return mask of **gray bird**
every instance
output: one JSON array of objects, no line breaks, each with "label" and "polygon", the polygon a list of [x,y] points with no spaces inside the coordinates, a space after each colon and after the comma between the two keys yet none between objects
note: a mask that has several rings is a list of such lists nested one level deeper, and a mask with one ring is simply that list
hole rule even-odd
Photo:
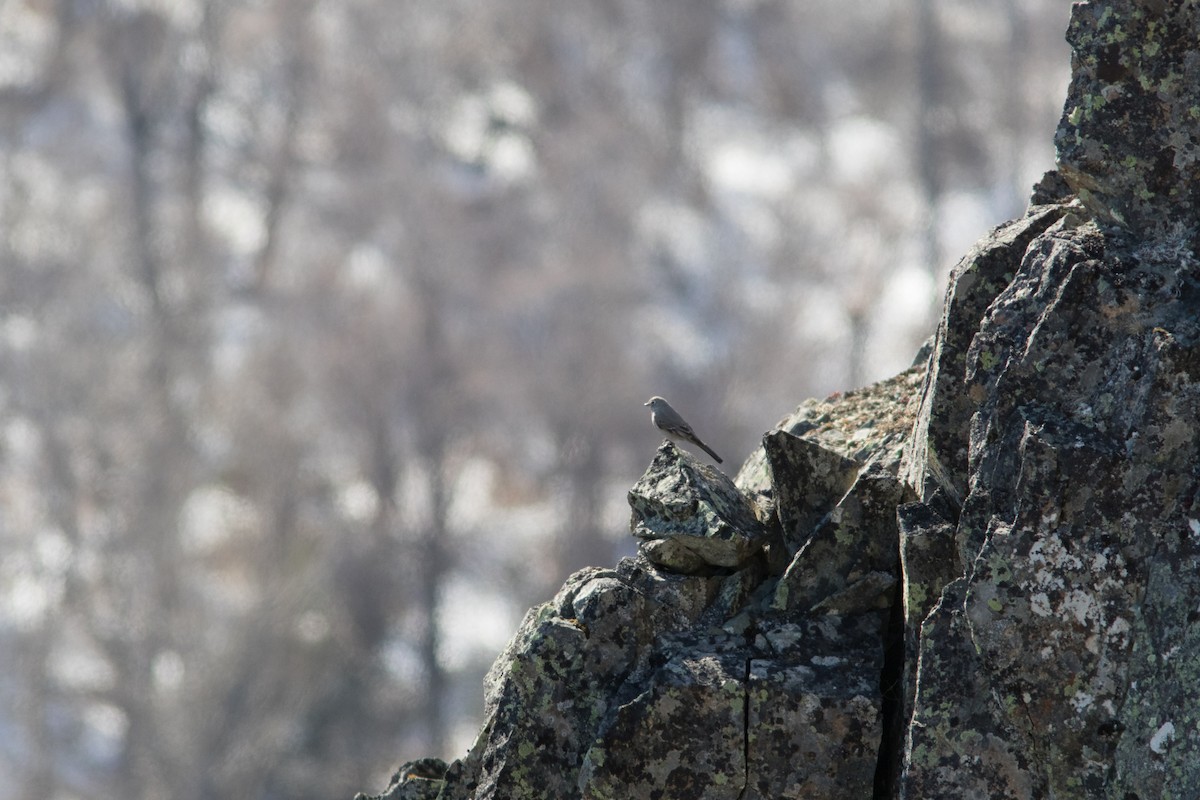
[{"label": "gray bird", "polygon": [[722,459],[696,436],[691,427],[671,405],[663,397],[655,396],[643,404],[650,407],[652,414],[652,421],[669,439],[691,443],[706,451],[718,464],[722,463]]}]

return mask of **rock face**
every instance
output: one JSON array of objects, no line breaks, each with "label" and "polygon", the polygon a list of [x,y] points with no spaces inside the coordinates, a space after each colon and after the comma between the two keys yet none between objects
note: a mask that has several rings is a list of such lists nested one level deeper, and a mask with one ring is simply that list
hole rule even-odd
[{"label": "rock face", "polygon": [[[919,660],[901,795],[909,797],[1065,797],[1200,796],[1200,703],[1197,696],[1200,642],[1195,625],[1200,590],[1200,436],[1200,306],[1195,261],[1157,246],[1132,246],[1069,213],[1028,244],[1020,267],[986,310],[966,354],[965,374],[957,390],[978,403],[970,419],[964,499],[952,526],[938,524],[938,502],[958,476],[949,469],[925,482],[924,504],[903,509],[928,520],[923,548],[951,536],[924,570],[950,580],[910,641]],[[941,421],[922,414],[913,441],[941,438]],[[940,587],[927,584],[909,597],[927,598]]]},{"label": "rock face", "polygon": [[611,569],[589,569],[572,576],[553,601],[531,611],[487,678],[487,722],[470,754],[450,766],[414,761],[398,772],[386,798],[1073,798],[1200,797],[1200,265],[1194,255],[1200,183],[1194,156],[1200,118],[1200,1],[1113,0],[1076,5],[1071,28],[1076,70],[1059,135],[1062,173],[1040,183],[1026,217],[996,228],[953,271],[939,330],[927,360],[887,382],[801,407],[769,432],[732,481],[666,442],[629,496],[641,553]]},{"label": "rock face", "polygon": [[1200,107],[1196,90],[1200,85],[1200,24],[1195,0],[1110,0],[1076,5],[1067,37],[1073,48],[1073,77],[1056,139],[1059,168],[1086,208],[1101,222],[1125,228],[1144,239],[1168,235],[1194,237],[1200,206]]}]

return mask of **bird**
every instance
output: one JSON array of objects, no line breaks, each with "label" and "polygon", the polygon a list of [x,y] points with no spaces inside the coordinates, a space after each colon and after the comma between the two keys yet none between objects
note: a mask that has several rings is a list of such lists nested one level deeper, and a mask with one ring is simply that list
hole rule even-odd
[{"label": "bird", "polygon": [[697,437],[691,427],[673,407],[663,398],[659,396],[653,396],[643,405],[650,407],[652,415],[652,421],[669,439],[691,443],[701,448],[715,460],[719,465],[723,459]]}]

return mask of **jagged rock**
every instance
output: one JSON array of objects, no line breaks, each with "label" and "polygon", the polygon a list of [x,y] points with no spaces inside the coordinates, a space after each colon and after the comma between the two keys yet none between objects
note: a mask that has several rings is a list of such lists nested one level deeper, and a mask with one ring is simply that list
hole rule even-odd
[{"label": "jagged rock", "polygon": [[785,565],[806,545],[820,521],[827,516],[853,483],[861,467],[859,463],[813,442],[782,431],[775,431],[764,435],[762,450],[766,457],[774,500],[774,511],[782,538],[779,554]]},{"label": "jagged rock", "polygon": [[397,800],[441,784],[440,798],[847,798],[1116,798],[1200,796],[1200,349],[1200,263],[1191,250],[1198,191],[1193,156],[1200,81],[1200,2],[1098,0],[1075,7],[1076,72],[1060,135],[1067,188],[1052,174],[1040,182],[1029,214],[992,232],[956,268],[928,363],[867,389],[801,405],[747,458],[734,482],[666,444],[630,495],[640,557],[572,576],[554,601],[532,611],[487,678],[487,722],[470,754],[437,778],[393,782]]},{"label": "jagged rock", "polygon": [[485,682],[486,717],[484,727],[469,756],[451,766],[441,798],[579,798],[578,774],[585,754],[592,747],[608,713],[622,704],[618,698],[632,676],[647,669],[651,654],[671,635],[687,629],[701,616],[720,579],[664,574],[645,561],[626,559],[617,570],[587,569],[572,575],[554,600],[530,611],[504,653],[497,659]]},{"label": "jagged rock", "polygon": [[992,796],[1055,796],[1190,795],[1200,791],[1200,742],[1188,736],[1154,738],[1168,724],[1177,731],[1200,725],[1200,703],[1192,676],[1200,673],[1200,652],[1185,622],[1200,597],[1200,522],[1190,529],[1185,515],[1200,495],[1200,369],[1200,321],[1196,301],[1196,261],[1169,247],[1135,246],[1104,236],[1095,225],[1055,225],[1031,243],[1020,271],[991,305],[970,348],[963,390],[982,397],[970,434],[970,485],[958,531],[957,558],[960,575],[921,628],[921,660],[904,786],[909,797]]},{"label": "jagged rock", "polygon": [[871,785],[883,723],[878,684],[883,655],[880,632],[884,613],[826,614],[815,620],[765,613],[766,596],[754,613],[743,612],[722,626],[712,612],[722,604],[711,602],[736,575],[724,578],[669,574],[642,559],[625,559],[616,570],[589,569],[572,576],[554,601],[531,611],[487,678],[487,720],[472,753],[449,768],[441,798],[589,798],[657,796],[711,798],[785,797]]},{"label": "jagged rock", "polygon": [[[487,722],[470,754],[449,768],[441,798],[587,798],[661,796],[696,798],[767,798],[871,791],[886,715],[879,689],[889,625],[887,603],[897,579],[894,509],[904,487],[878,463],[867,467],[785,434],[775,443],[823,469],[801,471],[823,500],[815,508],[802,491],[780,491],[779,513],[794,529],[800,519],[812,529],[810,557],[829,542],[842,549],[828,574],[811,575],[798,568],[790,573],[796,599],[807,593],[811,603],[776,603],[780,583],[754,551],[728,551],[742,568],[720,567],[706,550],[699,575],[690,563],[671,571],[650,559],[644,544],[639,558],[623,560],[616,570],[589,569],[572,576],[553,602],[531,611],[486,680]],[[756,532],[747,542],[761,549],[763,527],[732,483],[667,443],[630,495],[634,533],[644,538],[651,530],[662,542],[711,531],[740,531],[729,520]],[[801,472],[776,471],[801,481]],[[866,533],[880,522],[878,538]]]},{"label": "jagged rock", "polygon": [[902,500],[904,488],[897,479],[876,464],[860,473],[854,484],[811,534],[776,585],[773,602],[773,608],[808,613],[846,613],[890,607],[892,600],[892,590],[899,576],[896,524],[896,509]]},{"label": "jagged rock", "polygon": [[1083,203],[1099,221],[1131,231],[1140,239],[1183,236],[1193,241],[1200,221],[1200,64],[1196,46],[1200,39],[1200,13],[1194,0],[1109,0],[1075,4],[1067,37],[1073,48],[1073,74],[1063,116],[1055,138],[1060,170]]},{"label": "jagged rock", "polygon": [[767,533],[748,498],[740,492],[730,479],[714,467],[704,464],[669,441],[664,441],[647,471],[628,493],[633,514],[632,533],[644,541],[640,551],[652,562],[676,572],[699,573],[710,567],[736,567],[763,550]]},{"label": "jagged rock", "polygon": [[[890,472],[897,471],[911,433],[913,419],[920,401],[922,380],[927,369],[923,361],[895,377],[852,391],[836,394],[824,400],[806,399],[796,410],[779,421],[772,430],[802,438],[858,464],[878,463]],[[747,457],[734,481],[738,488],[763,508],[769,510],[774,506],[773,484],[765,443]]]},{"label": "jagged rock", "polygon": [[924,377],[916,425],[906,448],[902,473],[907,482],[919,489],[925,499],[940,488],[954,504],[960,505],[966,495],[968,424],[983,396],[961,391],[967,353],[984,311],[1009,283],[1019,267],[1029,242],[1066,213],[1066,206],[1033,207],[1025,218],[999,226],[974,246],[952,271],[936,339],[936,350]]},{"label": "jagged rock", "polygon": [[[1153,797],[1200,795],[1200,741],[1179,732],[1198,730],[1200,645],[1193,623],[1200,586],[1200,524],[1192,521],[1200,492],[1200,320],[1195,239],[1198,190],[1196,107],[1200,107],[1200,5],[1111,1],[1076,5],[1069,37],[1075,48],[1075,72],[1059,135],[1060,170],[1088,212],[1068,212],[1024,247],[1019,271],[972,304],[987,311],[957,337],[970,342],[965,359],[929,392],[963,407],[956,416],[935,407],[928,416],[944,428],[948,445],[968,443],[965,472],[946,468],[930,425],[919,424],[910,455],[924,490],[967,488],[948,558],[945,525],[933,521],[937,545],[932,562],[933,586],[956,574],[917,631],[908,631],[910,656],[919,647],[919,671],[909,681],[911,717],[900,791],[902,797]],[[930,582],[905,573],[915,606],[908,609],[910,625],[923,613]],[[1046,185],[1042,196],[1061,199],[1062,189]],[[972,412],[969,428],[947,424]]]}]

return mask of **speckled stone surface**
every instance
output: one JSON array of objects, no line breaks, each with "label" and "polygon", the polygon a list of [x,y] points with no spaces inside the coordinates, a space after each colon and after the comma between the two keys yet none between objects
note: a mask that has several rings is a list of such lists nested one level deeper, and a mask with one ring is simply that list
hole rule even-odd
[{"label": "speckled stone surface", "polygon": [[1075,4],[1067,37],[1073,48],[1072,77],[1063,116],[1055,138],[1060,171],[1086,207],[1104,225],[1118,226],[1141,238],[1180,237],[1194,241],[1200,218],[1200,46],[1200,8],[1195,0],[1108,0]]},{"label": "speckled stone surface", "polygon": [[952,271],[937,334],[935,352],[924,375],[919,405],[917,434],[906,438],[904,476],[926,499],[939,489],[958,506],[967,494],[967,438],[963,434],[982,399],[981,395],[962,391],[962,382],[969,348],[985,311],[1016,274],[1030,242],[1066,213],[1068,205],[1034,206],[1026,217],[999,226],[975,245],[959,262]]},{"label": "speckled stone surface", "polygon": [[1191,620],[1200,599],[1200,524],[1195,506],[1200,494],[1200,293],[1196,259],[1169,241],[1136,243],[1066,216],[1030,243],[1019,271],[989,307],[970,346],[961,390],[980,399],[969,429],[969,490],[955,534],[956,574],[919,632],[920,663],[903,788],[906,797],[1152,797],[1200,795],[1200,650]]},{"label": "speckled stone surface", "polygon": [[703,463],[671,442],[664,440],[647,472],[630,490],[628,497],[632,512],[631,532],[644,542],[642,552],[652,562],[676,572],[697,573],[713,567],[736,567],[761,552],[767,533],[750,500],[740,492],[730,479],[714,467]]}]

